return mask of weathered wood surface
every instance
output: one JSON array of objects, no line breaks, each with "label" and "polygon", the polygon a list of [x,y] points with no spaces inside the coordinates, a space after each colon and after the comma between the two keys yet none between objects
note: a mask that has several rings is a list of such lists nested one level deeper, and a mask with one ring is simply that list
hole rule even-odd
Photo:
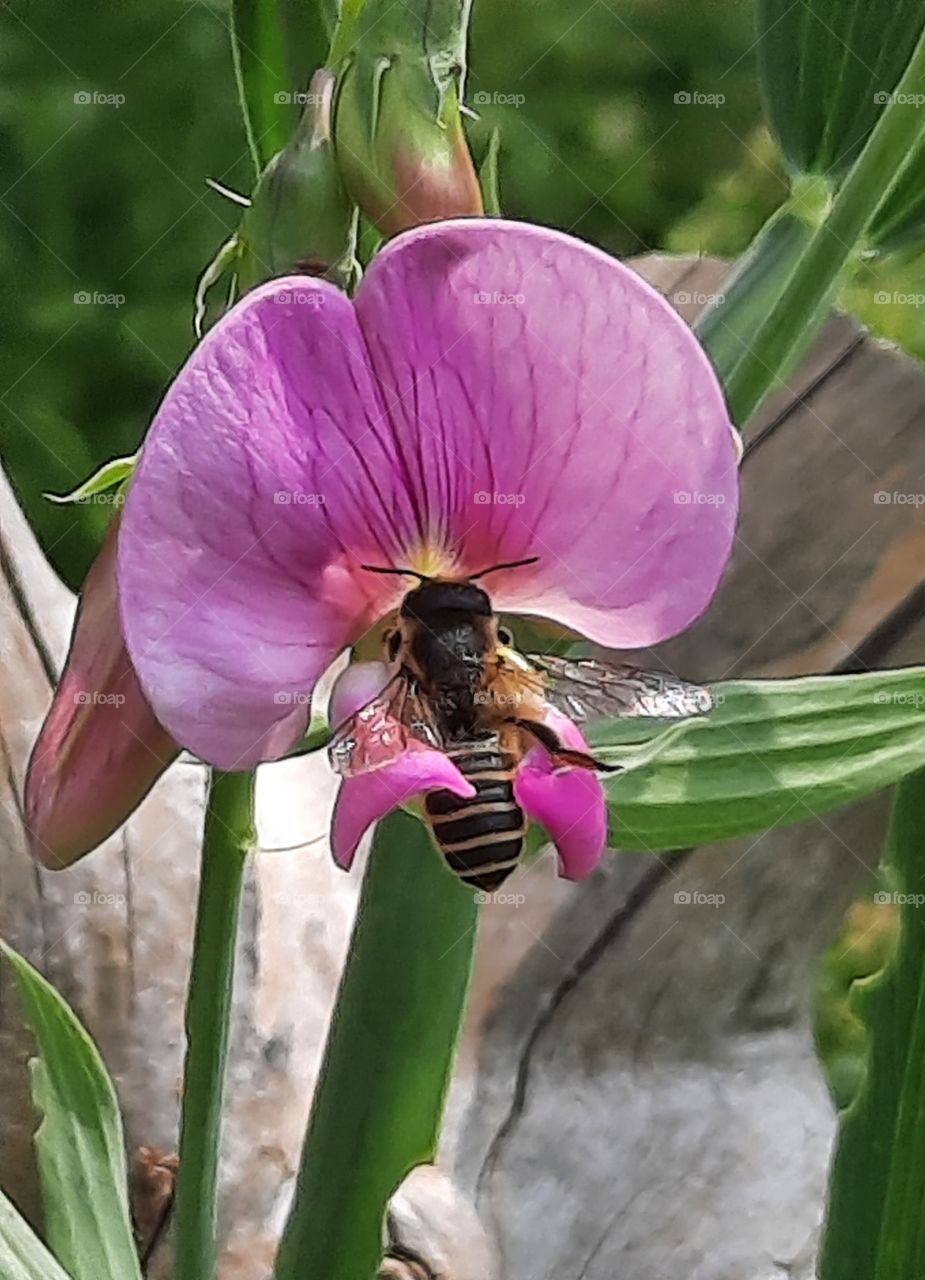
[{"label": "weathered wood surface", "polygon": [[[564,885],[545,858],[509,882],[524,904],[486,908],[470,1020],[451,1097],[441,1171],[419,1171],[395,1201],[392,1226],[442,1280],[764,1280],[809,1277],[834,1117],[811,1049],[810,1002],[812,968],[879,851],[885,805],[877,799],[820,823],[668,858],[616,857],[585,886]],[[743,514],[736,554],[717,602],[699,626],[660,654],[669,665],[691,677],[854,668],[920,659],[925,543],[920,506],[873,501],[876,492],[914,493],[925,486],[925,379],[914,364],[883,349],[840,317],[764,414],[770,431],[745,461]],[[44,564],[5,484],[1,489],[0,848],[0,930],[53,979],[85,1017],[117,1079],[130,1145],[174,1149],[182,1042],[182,1003],[192,929],[203,779],[199,768],[182,762],[172,769],[121,835],[70,871],[52,874],[33,868],[24,851],[18,804],[27,754],[49,699],[49,670],[62,655],[74,603]],[[359,881],[332,868],[322,841],[297,850],[261,854],[251,868],[243,917],[225,1160],[223,1280],[262,1280],[283,1218]],[[0,1167],[4,1186],[33,1217],[39,1211],[29,1146],[32,1125],[24,1068],[29,1045],[0,970]],[[333,788],[322,762],[297,761],[263,770],[260,782],[261,843],[274,849],[323,835]],[[641,268],[671,297],[716,292],[723,269],[712,263],[648,259]],[[677,892],[723,894],[719,907],[675,902]],[[419,1280],[411,1264],[396,1262],[389,1275]]]}]

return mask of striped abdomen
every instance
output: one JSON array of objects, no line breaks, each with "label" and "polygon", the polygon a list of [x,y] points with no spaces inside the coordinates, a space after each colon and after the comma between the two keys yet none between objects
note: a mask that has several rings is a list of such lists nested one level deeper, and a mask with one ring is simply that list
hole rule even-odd
[{"label": "striped abdomen", "polygon": [[425,807],[433,832],[450,868],[466,883],[487,891],[497,888],[518,864],[522,851],[525,828],[524,814],[514,799],[513,779],[518,759],[501,748],[496,737],[453,744],[445,751],[477,792],[472,798],[464,799],[446,790],[430,791],[425,798]]}]

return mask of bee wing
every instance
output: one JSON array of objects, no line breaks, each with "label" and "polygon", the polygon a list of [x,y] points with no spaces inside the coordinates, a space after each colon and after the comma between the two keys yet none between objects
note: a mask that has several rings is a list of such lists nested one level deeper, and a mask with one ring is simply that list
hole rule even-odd
[{"label": "bee wing", "polygon": [[410,674],[403,670],[394,677],[382,692],[336,729],[328,748],[329,758],[334,771],[344,776],[353,776],[386,767],[417,742],[441,750],[443,742],[430,708]]},{"label": "bee wing", "polygon": [[574,720],[581,722],[614,716],[677,719],[707,714],[713,709],[714,701],[710,689],[683,681],[663,672],[648,671],[625,664],[612,664],[592,659],[573,659],[551,655],[529,654],[527,659],[544,673],[548,682],[546,700]]}]

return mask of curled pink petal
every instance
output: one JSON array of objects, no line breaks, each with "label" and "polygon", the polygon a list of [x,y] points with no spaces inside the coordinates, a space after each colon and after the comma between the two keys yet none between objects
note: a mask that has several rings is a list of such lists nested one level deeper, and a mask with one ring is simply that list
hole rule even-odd
[{"label": "curled pink petal", "polygon": [[30,849],[36,859],[51,870],[66,867],[97,846],[125,821],[180,750],[157,721],[143,694],[125,648],[120,626],[116,594],[115,549],[118,521],[117,514],[84,584],[66,664],[29,762],[25,788],[25,819]]},{"label": "curled pink petal", "polygon": [[361,839],[370,826],[398,806],[417,795],[433,789],[446,789],[463,798],[471,798],[476,791],[446,755],[421,745],[406,751],[392,764],[371,772],[344,779],[335,804],[331,836],[331,848],[336,863],[345,870],[349,870]]},{"label": "curled pink petal", "polygon": [[243,768],[285,752],[304,732],[312,687],[328,664],[398,603],[408,583],[364,572],[363,565],[405,566],[427,573],[472,573],[498,562],[538,555],[538,564],[485,579],[497,608],[545,616],[616,648],[646,646],[681,630],[707,606],[729,554],[737,508],[737,450],[718,382],[695,338],[667,303],[627,268],[567,235],[507,221],[470,219],[432,225],[400,236],[375,258],[353,303],[324,282],[297,277],[274,281],[248,295],[195,349],[157,414],[129,494],[119,546],[120,597],[128,651],[157,716],[179,741],[221,769]]},{"label": "curled pink petal", "polygon": [[[561,875],[575,881],[589,875],[598,865],[606,845],[608,823],[606,801],[600,779],[592,772],[581,768],[556,769],[550,756],[542,747],[536,747],[528,753],[516,775],[514,784],[515,798],[528,817],[543,826],[558,849]],[[567,746],[573,749],[587,751],[587,745],[580,731],[567,717],[551,709],[546,720]]]}]

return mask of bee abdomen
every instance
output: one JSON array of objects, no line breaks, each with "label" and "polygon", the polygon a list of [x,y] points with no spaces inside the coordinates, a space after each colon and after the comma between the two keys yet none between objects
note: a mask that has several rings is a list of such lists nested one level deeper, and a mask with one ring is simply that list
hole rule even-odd
[{"label": "bee abdomen", "polygon": [[492,741],[455,744],[446,752],[475,789],[474,797],[463,799],[447,790],[432,791],[426,795],[425,806],[436,839],[451,869],[467,884],[489,891],[500,885],[517,865],[521,857],[525,827],[524,816],[514,797],[513,782],[516,759]]}]

